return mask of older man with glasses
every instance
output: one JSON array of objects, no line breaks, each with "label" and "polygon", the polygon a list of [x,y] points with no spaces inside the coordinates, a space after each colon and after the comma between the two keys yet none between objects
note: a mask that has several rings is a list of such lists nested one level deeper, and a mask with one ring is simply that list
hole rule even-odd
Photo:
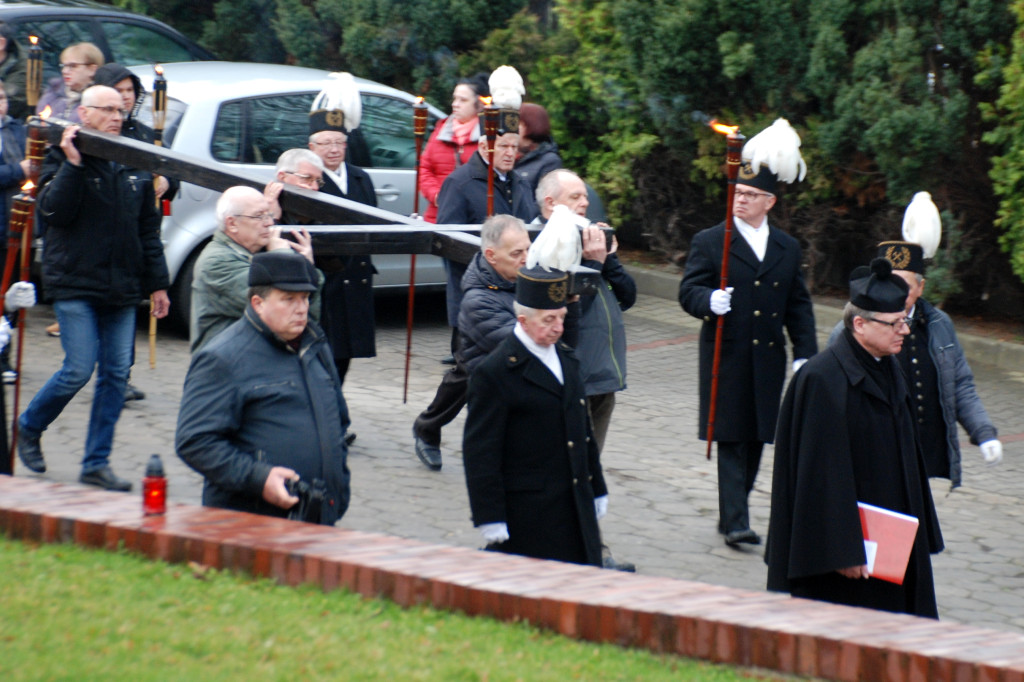
[{"label": "older man with glasses", "polygon": [[[263,193],[251,187],[239,186],[228,188],[217,201],[216,212],[218,228],[211,241],[202,251],[194,266],[190,313],[190,346],[192,353],[196,353],[223,330],[242,317],[248,303],[248,274],[253,255],[262,251],[295,250],[313,263],[313,253],[310,236],[305,230],[293,233],[296,242],[282,238],[280,228],[274,228],[276,199],[281,190],[281,184],[271,182]],[[318,283],[322,285],[322,274]]]},{"label": "older man with glasses", "polygon": [[730,547],[741,543],[760,544],[760,536],[750,527],[748,499],[757,475],[764,443],[773,441],[780,396],[786,373],[785,333],[793,345],[793,371],[818,351],[812,303],[802,276],[802,253],[797,240],[769,223],[768,214],[776,202],[778,179],[765,164],[755,170],[748,161],[741,166],[735,191],[727,289],[719,289],[724,247],[725,222],[700,232],[692,239],[678,298],[685,312],[704,320],[700,341],[699,377],[700,383],[699,437],[706,441],[717,319],[724,316],[713,439],[718,443],[719,532]]},{"label": "older man with glasses", "polygon": [[[109,461],[115,426],[122,409],[135,334],[136,312],[142,300],[153,295],[153,316],[166,317],[170,304],[166,291],[169,281],[160,234],[161,214],[156,208],[151,173],[81,153],[74,143],[80,126],[70,125],[64,130],[59,145],[49,149],[40,174],[41,186],[37,210],[47,225],[43,262],[43,280],[61,328],[61,343],[65,353],[63,365],[38,392],[18,421],[17,449],[23,463],[34,472],[47,470],[40,443],[41,435],[97,370],[80,482],[112,490],[129,491],[132,483],[113,474]],[[78,113],[83,128],[119,134],[122,119],[120,95],[111,87],[95,86],[84,91]]]}]

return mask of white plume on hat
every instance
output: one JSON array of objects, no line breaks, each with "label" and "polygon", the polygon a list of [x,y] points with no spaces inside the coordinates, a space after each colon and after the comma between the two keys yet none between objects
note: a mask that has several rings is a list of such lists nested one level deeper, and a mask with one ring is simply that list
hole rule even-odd
[{"label": "white plume on hat", "polygon": [[941,240],[941,219],[938,209],[932,201],[930,193],[922,191],[915,194],[905,211],[902,226],[902,234],[906,241],[918,244],[922,247],[924,258],[933,258],[937,251]]},{"label": "white plume on hat", "polygon": [[313,101],[310,112],[339,109],[344,112],[344,127],[350,131],[357,129],[361,121],[362,109],[359,89],[352,75],[347,72],[333,72],[328,75],[328,81]]},{"label": "white plume on hat", "polygon": [[531,268],[538,265],[548,271],[553,269],[565,271],[570,267],[579,264],[582,256],[582,242],[577,224],[578,217],[566,205],[556,205],[546,224],[530,247],[527,256],[526,267]]},{"label": "white plume on hat", "polygon": [[766,163],[769,169],[780,182],[792,183],[797,180],[803,180],[806,174],[806,164],[802,158],[799,149],[801,145],[800,137],[785,118],[778,118],[773,124],[747,141],[742,152],[743,159],[749,161],[755,173],[759,172],[761,164]]},{"label": "white plume on hat", "polygon": [[493,104],[499,108],[520,110],[525,91],[524,82],[518,71],[513,66],[503,65],[493,71],[488,82]]}]

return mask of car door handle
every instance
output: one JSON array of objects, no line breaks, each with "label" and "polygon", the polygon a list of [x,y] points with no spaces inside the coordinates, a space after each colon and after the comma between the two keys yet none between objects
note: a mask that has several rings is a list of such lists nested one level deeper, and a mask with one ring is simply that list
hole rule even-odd
[{"label": "car door handle", "polygon": [[397,189],[375,189],[375,194],[379,197],[397,197],[401,195],[401,191]]}]

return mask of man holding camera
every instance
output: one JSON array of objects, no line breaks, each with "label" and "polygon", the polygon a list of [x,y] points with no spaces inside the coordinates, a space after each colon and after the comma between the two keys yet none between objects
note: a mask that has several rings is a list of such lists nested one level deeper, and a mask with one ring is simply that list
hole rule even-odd
[{"label": "man holding camera", "polygon": [[[344,424],[348,423],[347,409],[330,348],[320,327],[308,319],[310,293],[316,290],[316,271],[302,255],[288,251],[254,253],[249,274],[249,303],[241,319],[231,325],[194,355],[185,382],[176,435],[176,450],[181,459],[204,476],[203,505],[332,525],[346,512],[350,497]],[[311,492],[322,504],[300,504],[300,498],[292,492]],[[318,512],[304,517],[289,512],[296,506]]]}]

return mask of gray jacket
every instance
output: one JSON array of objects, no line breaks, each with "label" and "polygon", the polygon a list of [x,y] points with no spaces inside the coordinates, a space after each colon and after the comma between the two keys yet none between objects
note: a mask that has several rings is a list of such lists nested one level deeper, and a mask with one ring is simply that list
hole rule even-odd
[{"label": "gray jacket", "polygon": [[582,265],[602,271],[602,285],[595,296],[582,296],[578,340],[576,352],[583,375],[586,396],[602,395],[626,389],[626,337],[622,311],[627,310],[635,303],[637,292],[634,280],[625,270],[615,254],[609,254],[603,265],[595,261],[583,261]]},{"label": "gray jacket", "polygon": [[[975,445],[997,438],[998,433],[976,392],[973,374],[968,364],[949,316],[923,299],[918,299],[916,305],[927,320],[929,347],[929,355],[937,370],[940,402],[947,435],[947,453],[949,457],[951,488],[960,487],[962,478],[962,459],[958,436],[957,421],[961,424],[970,436],[970,442]],[[841,333],[843,325],[840,321],[829,337],[829,346]]]}]

